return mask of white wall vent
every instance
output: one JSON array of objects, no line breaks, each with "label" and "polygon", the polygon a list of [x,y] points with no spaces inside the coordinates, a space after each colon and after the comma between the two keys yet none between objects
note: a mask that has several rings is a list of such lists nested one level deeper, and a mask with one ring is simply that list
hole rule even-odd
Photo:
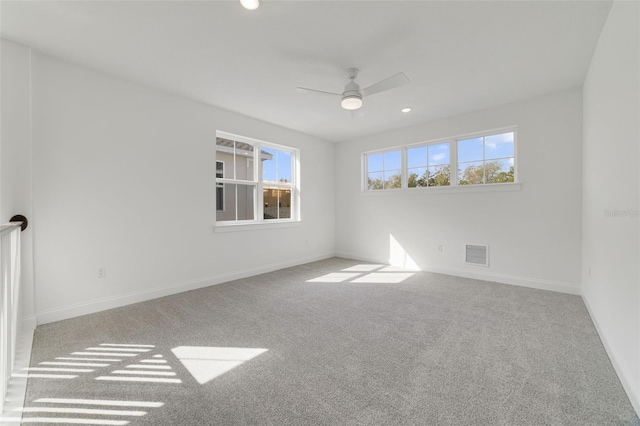
[{"label": "white wall vent", "polygon": [[464,255],[465,263],[475,265],[485,266],[489,266],[489,245],[479,245],[465,244],[465,251]]}]

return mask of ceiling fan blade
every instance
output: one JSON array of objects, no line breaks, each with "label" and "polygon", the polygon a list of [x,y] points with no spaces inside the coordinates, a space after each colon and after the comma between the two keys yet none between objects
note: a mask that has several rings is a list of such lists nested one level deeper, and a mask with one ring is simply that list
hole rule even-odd
[{"label": "ceiling fan blade", "polygon": [[409,79],[407,77],[404,73],[401,72],[390,77],[380,81],[368,87],[361,90],[363,96],[369,96],[377,93],[395,88],[403,85],[409,83]]},{"label": "ceiling fan blade", "polygon": [[342,94],[323,91],[312,89],[297,87],[296,90],[299,93],[304,94],[311,93],[323,95],[338,96],[343,96],[341,95]]},{"label": "ceiling fan blade", "polygon": [[352,119],[354,119],[362,117],[365,115],[364,112],[363,108],[361,106],[361,108],[354,110],[350,110]]}]

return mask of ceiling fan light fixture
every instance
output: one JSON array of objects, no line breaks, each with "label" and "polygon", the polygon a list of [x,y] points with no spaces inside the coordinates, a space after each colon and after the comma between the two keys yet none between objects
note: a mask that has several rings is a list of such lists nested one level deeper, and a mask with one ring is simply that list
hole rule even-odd
[{"label": "ceiling fan light fixture", "polygon": [[240,0],[241,5],[246,9],[250,10],[254,10],[258,8],[260,4],[259,1],[260,0]]},{"label": "ceiling fan light fixture", "polygon": [[348,110],[356,110],[362,107],[363,102],[362,101],[362,97],[358,95],[347,95],[342,98],[341,105],[343,109]]}]

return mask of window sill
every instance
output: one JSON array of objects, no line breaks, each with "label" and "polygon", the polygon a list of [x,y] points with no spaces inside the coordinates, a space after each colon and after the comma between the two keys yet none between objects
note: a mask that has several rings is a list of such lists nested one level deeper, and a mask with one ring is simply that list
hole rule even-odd
[{"label": "window sill", "polygon": [[371,190],[361,191],[363,195],[368,196],[395,195],[403,195],[414,194],[418,195],[435,194],[471,193],[496,192],[513,191],[517,191],[521,190],[522,182],[517,182],[513,183],[486,184],[478,185],[443,186],[439,187],[411,188],[384,190]]},{"label": "window sill", "polygon": [[285,220],[287,221],[267,222],[258,222],[254,221],[242,223],[217,223],[213,225],[214,232],[219,233],[249,231],[262,230],[277,229],[301,226],[301,221],[291,220]]}]

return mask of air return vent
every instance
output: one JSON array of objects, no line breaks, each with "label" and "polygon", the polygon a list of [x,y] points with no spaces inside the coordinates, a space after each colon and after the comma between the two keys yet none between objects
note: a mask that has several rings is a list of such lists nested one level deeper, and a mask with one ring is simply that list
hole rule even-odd
[{"label": "air return vent", "polygon": [[489,265],[489,245],[477,245],[465,244],[465,263],[474,265],[487,266]]}]

